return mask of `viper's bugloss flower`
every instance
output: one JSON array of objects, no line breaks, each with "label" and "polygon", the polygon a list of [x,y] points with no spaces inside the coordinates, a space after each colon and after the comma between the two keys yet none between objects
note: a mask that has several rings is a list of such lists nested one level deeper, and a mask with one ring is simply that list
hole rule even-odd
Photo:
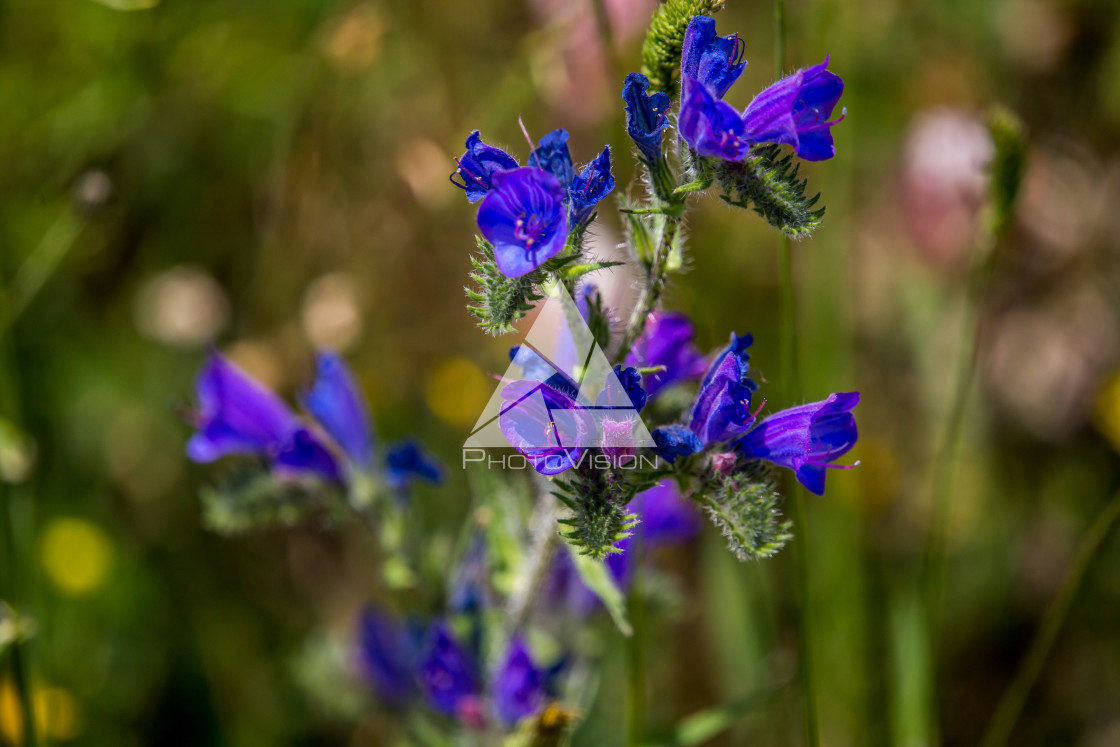
[{"label": "viper's bugloss flower", "polygon": [[684,78],[682,98],[678,122],[678,130],[682,138],[700,155],[731,161],[740,161],[746,156],[750,144],[745,138],[745,126],[739,112],[730,105],[714,96],[705,86],[690,78]]},{"label": "viper's bugloss flower", "polygon": [[561,251],[566,241],[568,226],[565,188],[551,172],[533,167],[524,167],[512,170],[494,173],[491,178],[492,187],[480,205],[477,222],[483,236],[493,245],[495,260],[499,270],[509,278],[519,277],[535,269]]},{"label": "viper's bugloss flower", "polygon": [[681,82],[690,79],[699,82],[717,98],[722,98],[730,87],[741,75],[747,63],[743,58],[744,45],[737,34],[720,38],[716,33],[716,22],[712,17],[696,16],[691,19],[683,41],[681,64]]},{"label": "viper's bugloss flower", "polygon": [[187,457],[198,462],[210,462],[227,455],[240,454],[254,454],[268,458],[276,468],[286,472],[312,474],[332,480],[340,479],[336,460],[318,438],[300,422],[283,401],[221,355],[215,352],[210,354],[196,382],[196,394],[199,405],[197,416],[197,431],[187,444]]},{"label": "viper's bugloss flower", "polygon": [[[597,406],[604,407],[633,409],[639,412],[644,408],[647,400],[647,394],[642,385],[643,377],[635,368],[619,364],[613,367],[614,378],[608,378],[608,384],[599,395],[597,399]],[[621,389],[615,385],[616,381],[621,385]]]},{"label": "viper's bugloss flower", "polygon": [[528,158],[528,165],[549,172],[567,189],[575,177],[575,169],[568,146],[569,134],[565,129],[557,129],[544,136],[537,147]]},{"label": "viper's bugloss flower", "polygon": [[579,459],[582,452],[579,445],[588,437],[587,424],[583,419],[573,416],[579,411],[575,399],[578,395],[578,388],[558,372],[544,382],[534,381],[513,381],[503,387],[501,395],[505,401],[499,414],[499,426],[507,441],[529,461],[538,473],[546,475],[558,474],[572,467]]},{"label": "viper's bugloss flower", "polygon": [[648,398],[652,399],[663,389],[678,382],[703,377],[708,365],[706,358],[694,345],[695,332],[692,322],[683,314],[658,310],[650,314],[642,334],[635,342],[626,359],[626,365],[642,368],[665,367],[661,371],[645,374],[642,381]]},{"label": "viper's bugloss flower", "polygon": [[469,710],[479,695],[480,687],[476,666],[472,656],[454,637],[445,623],[435,623],[431,628],[417,670],[417,676],[421,689],[432,707],[445,715],[457,717]]},{"label": "viper's bugloss flower", "polygon": [[824,493],[826,468],[849,468],[831,463],[851,450],[858,438],[858,429],[852,411],[859,401],[859,392],[833,394],[826,400],[784,410],[766,418],[737,442],[736,446],[746,457],[763,459],[794,471],[796,477],[807,490],[820,496]]},{"label": "viper's bugloss flower", "polygon": [[[491,187],[491,177],[496,172],[515,169],[519,166],[516,160],[502,149],[482,143],[479,131],[476,130],[469,135],[466,141],[466,151],[457,161],[458,167],[451,177],[451,183],[464,190],[469,201],[473,203],[483,198]],[[457,174],[462,179],[462,183],[456,182],[454,178]]]},{"label": "viper's bugloss flower", "polygon": [[669,123],[667,113],[671,104],[670,96],[666,92],[646,93],[650,85],[648,78],[640,73],[630,73],[626,77],[622,91],[622,97],[625,102],[627,132],[644,158],[651,163],[655,162],[660,158],[662,135]]},{"label": "viper's bugloss flower", "polygon": [[755,97],[742,115],[744,139],[750,143],[773,143],[793,146],[798,156],[804,160],[817,161],[829,159],[835,155],[835,147],[830,127],[844,119],[844,114],[834,120],[829,119],[842,94],[844,85],[841,78],[827,69],[828,57],[822,63],[797,72],[775,83]]},{"label": "viper's bugloss flower", "polygon": [[399,489],[407,488],[415,478],[422,479],[435,484],[442,482],[443,470],[441,463],[427,452],[414,440],[406,440],[390,448],[386,454],[386,480],[391,487]]},{"label": "viper's bugloss flower", "polygon": [[373,461],[373,438],[368,406],[357,385],[352,373],[341,358],[333,352],[321,351],[317,356],[317,375],[313,387],[303,396],[303,405],[356,465],[363,469],[370,469]]},{"label": "viper's bugloss flower", "polygon": [[743,434],[753,421],[750,411],[751,398],[758,385],[749,377],[749,357],[745,350],[754,342],[750,335],[741,337],[732,332],[731,343],[713,362],[701,384],[691,413],[689,427],[706,446],[733,439]]},{"label": "viper's bugloss flower", "polygon": [[518,636],[514,636],[511,640],[501,664],[494,674],[490,689],[495,716],[499,721],[507,726],[513,726],[522,720],[535,714],[544,706],[546,698],[546,673],[535,665],[524,641]]},{"label": "viper's bugloss flower", "polygon": [[406,704],[418,693],[414,673],[420,641],[416,631],[410,629],[398,619],[384,610],[369,608],[360,613],[358,624],[358,664],[360,672],[369,681],[380,700],[389,705],[398,707]]},{"label": "viper's bugloss flower", "polygon": [[656,446],[657,454],[668,463],[674,463],[677,458],[690,456],[702,450],[705,446],[700,439],[689,427],[679,424],[672,424],[654,429],[650,434]]},{"label": "viper's bugloss flower", "polygon": [[586,165],[582,171],[571,180],[568,190],[569,205],[568,214],[568,224],[574,228],[590,219],[598,203],[613,190],[615,183],[611,170],[609,145],[593,161]]}]

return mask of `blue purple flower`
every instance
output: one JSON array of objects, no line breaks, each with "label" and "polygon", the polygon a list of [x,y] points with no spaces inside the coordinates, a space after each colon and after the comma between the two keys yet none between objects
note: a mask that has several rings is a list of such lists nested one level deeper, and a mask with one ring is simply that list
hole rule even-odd
[{"label": "blue purple flower", "polygon": [[413,672],[420,642],[415,630],[411,630],[395,617],[380,609],[370,607],[360,614],[358,622],[358,663],[361,672],[373,687],[379,699],[389,705],[400,706],[407,704],[418,692]]},{"label": "blue purple flower", "polygon": [[501,272],[508,277],[519,277],[535,269],[562,250],[566,240],[568,228],[565,189],[552,173],[535,167],[525,167],[507,171],[494,173],[491,178],[492,187],[480,205],[477,222],[483,236],[493,245],[496,264]]},{"label": "blue purple flower", "polygon": [[678,121],[678,130],[682,138],[700,155],[731,161],[740,161],[748,154],[750,143],[745,136],[745,125],[738,111],[712,94],[707,87],[690,78],[684,78],[682,100]]},{"label": "blue purple flower", "polygon": [[842,79],[827,69],[828,61],[827,57],[824,62],[786,77],[764,90],[751,102],[742,115],[745,140],[750,143],[773,143],[793,146],[798,156],[809,161],[827,160],[835,155],[835,147],[830,127],[843,120],[843,114],[835,120],[829,120],[842,94],[844,86]]},{"label": "blue purple flower", "polygon": [[390,486],[396,489],[405,489],[416,479],[421,479],[438,485],[443,480],[443,469],[439,461],[429,454],[415,440],[406,440],[391,447],[386,454],[386,480]]},{"label": "blue purple flower", "polygon": [[568,190],[569,205],[568,220],[570,226],[574,227],[586,222],[591,218],[598,203],[613,190],[615,183],[611,170],[609,145],[595,159],[585,166],[583,170],[571,180]]},{"label": "blue purple flower", "polygon": [[683,41],[681,75],[682,81],[694,80],[700,83],[717,98],[722,98],[730,87],[741,75],[747,63],[743,58],[744,45],[737,34],[724,37],[717,36],[715,19],[705,16],[696,16],[691,19]]},{"label": "blue purple flower", "polygon": [[303,396],[303,405],[315,418],[355,464],[364,469],[370,468],[373,460],[373,441],[371,424],[367,404],[356,384],[352,373],[341,358],[333,352],[321,351],[317,356],[317,377],[312,388]]},{"label": "blue purple flower", "polygon": [[858,429],[852,411],[859,401],[859,392],[831,394],[827,400],[799,406],[776,413],[766,418],[737,442],[736,446],[746,457],[763,459],[794,471],[796,477],[808,491],[818,495],[824,494],[826,470],[830,468],[848,468],[832,462],[849,452],[858,439]]},{"label": "blue purple flower", "polygon": [[[466,151],[457,161],[458,167],[451,177],[451,183],[464,190],[469,201],[473,203],[483,198],[491,188],[491,179],[493,174],[500,171],[515,169],[519,166],[516,160],[502,149],[484,144],[477,129],[469,135],[466,142]],[[459,175],[463,183],[456,182],[454,176]]]},{"label": "blue purple flower", "polygon": [[518,636],[513,636],[502,662],[494,675],[491,690],[494,712],[497,719],[506,726],[513,726],[522,720],[535,714],[545,705],[547,673],[535,665],[524,641]]},{"label": "blue purple flower", "polygon": [[220,354],[212,352],[197,379],[196,394],[199,404],[197,416],[197,431],[187,444],[187,457],[198,462],[210,462],[227,455],[240,454],[253,454],[265,457],[279,470],[292,473],[314,474],[332,480],[340,479],[338,465],[331,453],[315,435],[305,427],[281,400]]},{"label": "blue purple flower", "polygon": [[578,410],[575,400],[578,390],[558,372],[546,382],[530,381],[513,381],[504,386],[501,395],[505,402],[499,414],[499,426],[507,441],[527,459],[538,473],[546,475],[558,474],[574,466],[582,452],[580,445],[587,436],[586,425],[581,419],[569,417]]},{"label": "blue purple flower", "polygon": [[446,624],[436,622],[430,629],[428,639],[418,665],[417,676],[421,689],[432,707],[439,712],[457,718],[479,697],[480,687],[476,665],[472,655],[454,638]]},{"label": "blue purple flower", "polygon": [[565,187],[569,186],[575,177],[575,170],[568,146],[569,134],[565,129],[556,129],[543,137],[528,159],[528,165],[549,172]]},{"label": "blue purple flower", "polygon": [[642,155],[648,162],[653,163],[660,159],[662,135],[669,123],[667,112],[671,104],[670,98],[666,92],[647,93],[650,84],[647,77],[639,73],[631,73],[626,77],[621,96],[625,102],[627,131]]},{"label": "blue purple flower", "polygon": [[691,321],[684,314],[662,311],[653,311],[649,316],[643,333],[635,342],[626,359],[627,365],[642,368],[664,367],[664,370],[643,375],[643,383],[647,395],[651,400],[663,389],[681,381],[700,378],[705,372],[708,365],[706,358],[694,345],[695,332]]}]

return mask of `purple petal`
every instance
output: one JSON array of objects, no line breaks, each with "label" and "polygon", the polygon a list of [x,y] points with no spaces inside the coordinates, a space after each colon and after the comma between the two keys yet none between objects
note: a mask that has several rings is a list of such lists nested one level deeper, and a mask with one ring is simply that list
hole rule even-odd
[{"label": "purple petal", "polygon": [[372,433],[368,408],[351,372],[341,358],[334,353],[323,351],[317,355],[317,377],[313,386],[303,397],[303,404],[352,461],[360,467],[368,469],[372,465],[373,453]]}]

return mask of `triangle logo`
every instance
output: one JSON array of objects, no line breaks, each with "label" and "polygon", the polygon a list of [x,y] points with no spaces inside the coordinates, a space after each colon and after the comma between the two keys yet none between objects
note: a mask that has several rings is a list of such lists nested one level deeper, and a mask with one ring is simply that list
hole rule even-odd
[{"label": "triangle logo", "polygon": [[516,448],[520,451],[591,448],[655,448],[655,443],[605,354],[595,340],[575,302],[561,283],[553,283],[547,298],[523,342],[511,355],[511,362],[464,444],[464,448]]}]

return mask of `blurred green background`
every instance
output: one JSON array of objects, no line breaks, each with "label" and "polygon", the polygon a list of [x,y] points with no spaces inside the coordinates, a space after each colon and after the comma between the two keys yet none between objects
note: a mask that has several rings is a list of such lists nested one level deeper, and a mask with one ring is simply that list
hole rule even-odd
[{"label": "blurred green background", "polygon": [[[0,316],[0,474],[10,535],[0,535],[0,596],[38,622],[30,653],[41,728],[50,742],[83,745],[383,744],[383,715],[341,718],[343,693],[318,699],[308,693],[307,640],[348,637],[358,606],[380,593],[375,553],[362,531],[288,530],[224,539],[201,530],[196,492],[214,473],[185,461],[182,416],[207,341],[286,394],[309,381],[315,346],[340,348],[355,365],[385,439],[417,433],[451,465],[449,485],[415,495],[421,522],[454,538],[470,504],[457,454],[515,340],[483,336],[463,307],[475,212],[446,180],[471,129],[525,157],[517,116],[534,136],[567,126],[577,162],[612,144],[620,192],[632,176],[619,93],[622,76],[636,67],[650,0],[312,1],[11,0],[0,5],[0,269],[6,310]],[[1092,519],[1120,484],[1120,4],[1112,0],[789,1],[787,58],[792,68],[824,58],[847,82],[835,160],[805,168],[828,208],[823,229],[794,249],[800,288],[797,317],[804,400],[860,389],[860,469],[831,476],[828,497],[808,502],[811,605],[824,745],[922,744],[932,734],[923,703],[937,697],[943,744],[975,745]],[[652,723],[666,727],[685,714],[745,696],[789,677],[796,659],[789,550],[771,561],[740,566],[709,528],[700,542],[669,557],[683,594],[650,630]],[[1023,199],[982,310],[984,342],[950,491],[945,623],[938,694],[931,695],[915,577],[930,510],[930,469],[944,430],[961,350],[965,292],[989,149],[981,113],[997,100],[1021,114],[1033,141]],[[1120,745],[1120,540],[1109,539],[1089,572],[1011,741],[1016,745]],[[694,316],[703,348],[722,345],[731,329],[754,332],[764,397],[779,407],[777,237],[762,221],[705,197],[690,218],[689,270],[670,290],[668,305]],[[730,0],[718,28],[743,35],[750,66],[728,99],[739,107],[773,79],[771,4]],[[624,706],[622,638],[605,626],[608,652],[600,694],[575,743],[620,745]],[[798,698],[785,689],[712,744],[788,745],[798,741]],[[0,664],[0,742],[17,743],[21,717],[7,655]],[[595,233],[604,256],[619,242],[617,215],[605,215]],[[625,305],[631,279],[620,269],[603,282],[608,300]]]}]

